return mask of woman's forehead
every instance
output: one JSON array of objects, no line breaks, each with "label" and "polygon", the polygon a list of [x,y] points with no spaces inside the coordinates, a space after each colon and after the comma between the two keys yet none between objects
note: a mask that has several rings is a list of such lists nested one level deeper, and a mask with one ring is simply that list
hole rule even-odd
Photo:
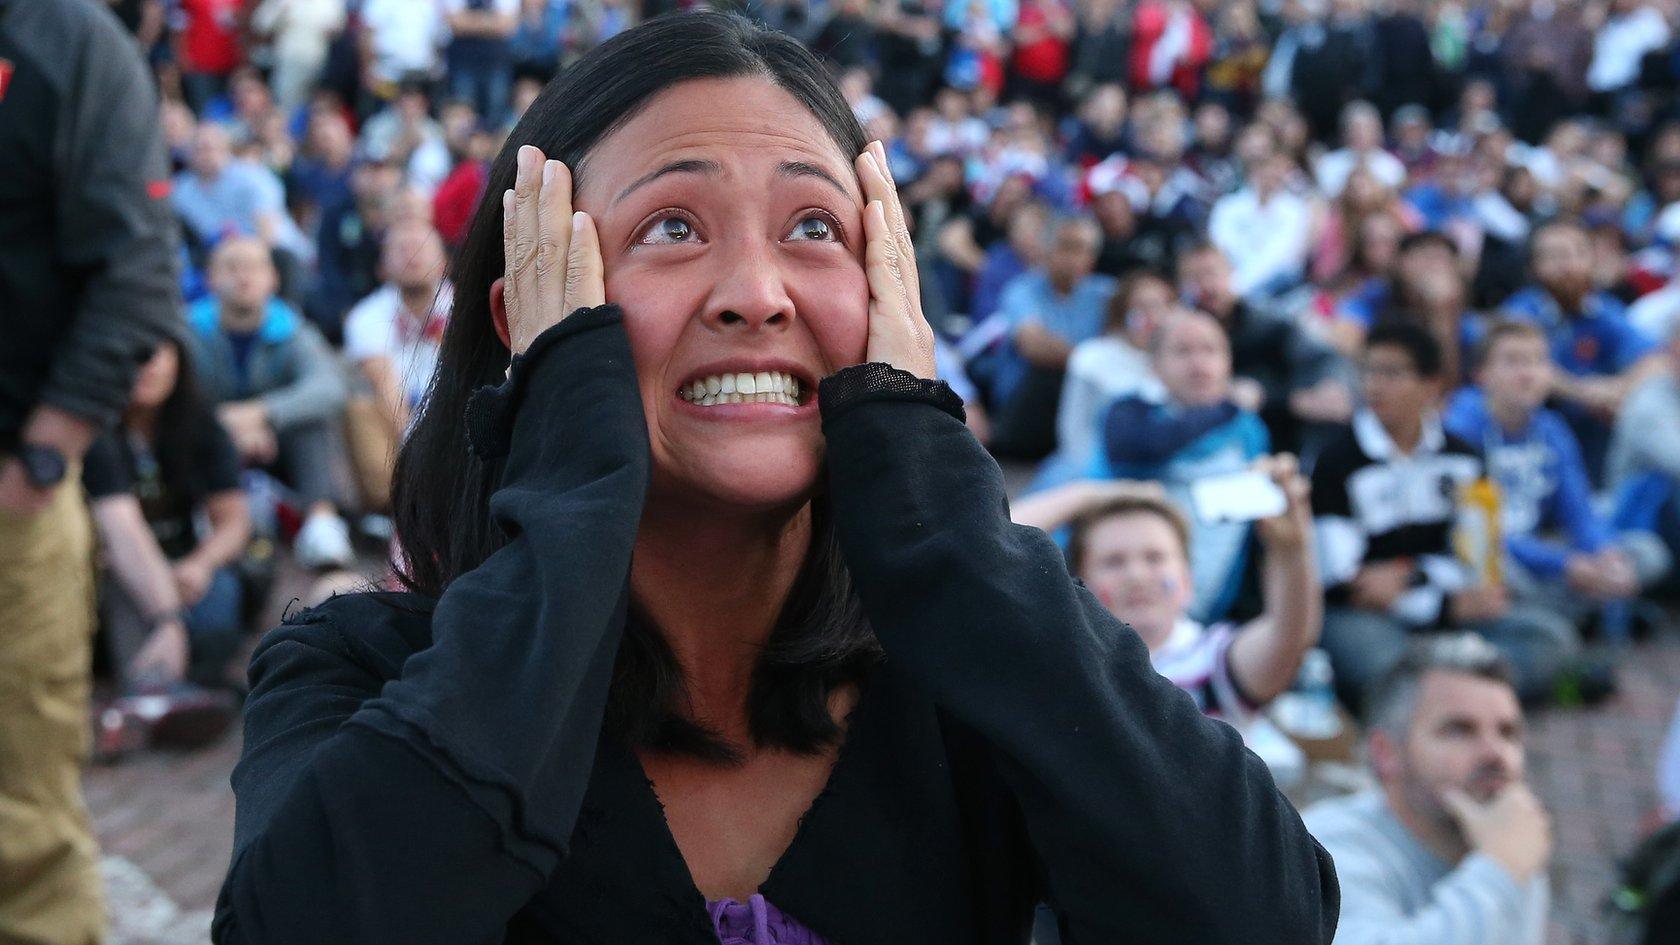
[{"label": "woman's forehead", "polygon": [[579,200],[601,212],[623,196],[626,189],[661,169],[680,162],[699,162],[700,167],[723,172],[774,170],[787,165],[807,165],[839,183],[855,198],[860,195],[849,155],[843,155],[826,127],[798,99],[768,80],[758,78],[700,79],[681,83],[656,95],[633,117],[591,149],[581,164]]}]

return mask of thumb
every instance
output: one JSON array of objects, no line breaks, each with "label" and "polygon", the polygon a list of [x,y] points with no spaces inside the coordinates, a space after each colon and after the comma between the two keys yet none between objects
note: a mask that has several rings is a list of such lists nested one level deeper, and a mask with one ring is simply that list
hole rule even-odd
[{"label": "thumb", "polygon": [[585,211],[575,211],[572,221],[572,233],[568,248],[567,268],[564,303],[566,315],[581,308],[590,308],[604,304],[604,271],[598,235],[591,217]]}]

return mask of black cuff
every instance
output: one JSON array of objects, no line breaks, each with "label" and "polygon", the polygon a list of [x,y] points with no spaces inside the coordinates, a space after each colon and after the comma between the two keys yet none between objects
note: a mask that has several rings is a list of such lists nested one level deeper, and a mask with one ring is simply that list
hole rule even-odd
[{"label": "black cuff", "polygon": [[523,353],[513,357],[508,378],[499,385],[484,385],[475,390],[467,403],[465,418],[469,451],[480,459],[486,461],[506,456],[511,446],[513,419],[535,366],[534,362],[565,339],[583,331],[619,322],[623,314],[615,303],[607,303],[600,306],[575,311],[537,336]]},{"label": "black cuff", "polygon": [[888,400],[926,403],[946,412],[961,422],[967,422],[962,401],[944,381],[926,380],[881,362],[870,362],[844,368],[823,379],[819,386],[819,406],[824,422],[832,421],[851,408],[870,401]]}]

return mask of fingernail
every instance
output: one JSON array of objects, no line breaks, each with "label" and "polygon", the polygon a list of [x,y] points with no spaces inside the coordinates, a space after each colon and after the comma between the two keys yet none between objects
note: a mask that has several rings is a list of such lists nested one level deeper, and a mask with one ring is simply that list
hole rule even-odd
[{"label": "fingernail", "polygon": [[548,185],[556,172],[557,162],[552,160],[545,162],[543,170],[542,179],[544,186]]},{"label": "fingernail", "polygon": [[571,223],[575,233],[581,226],[583,221],[587,215],[584,211],[574,211],[571,218]]},{"label": "fingernail", "polygon": [[502,205],[505,213],[511,213],[513,209],[515,200],[515,194],[512,188],[504,191],[502,198]]}]

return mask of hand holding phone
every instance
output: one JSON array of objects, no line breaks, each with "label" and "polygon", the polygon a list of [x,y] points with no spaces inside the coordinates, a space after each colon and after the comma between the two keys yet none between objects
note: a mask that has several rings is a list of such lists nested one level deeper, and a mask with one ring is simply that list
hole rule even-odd
[{"label": "hand holding phone", "polygon": [[1197,518],[1207,524],[1242,523],[1275,517],[1284,513],[1288,506],[1287,496],[1270,475],[1258,470],[1245,470],[1240,472],[1205,477],[1191,482],[1191,498]]}]

